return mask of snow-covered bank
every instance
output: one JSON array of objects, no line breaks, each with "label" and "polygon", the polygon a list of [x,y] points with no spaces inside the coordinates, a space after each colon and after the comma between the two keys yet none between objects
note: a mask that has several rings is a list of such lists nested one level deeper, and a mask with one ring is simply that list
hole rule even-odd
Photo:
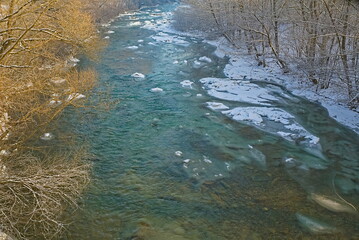
[{"label": "snow-covered bank", "polygon": [[283,85],[294,94],[298,96],[304,97],[311,101],[320,103],[324,107],[327,109],[330,116],[342,124],[347,126],[359,134],[359,109],[354,110],[350,110],[345,104],[346,99],[344,89],[335,88],[323,89],[318,90],[316,85],[307,84],[304,76],[297,72],[293,72],[285,74],[274,61],[267,60],[267,67],[258,66],[258,64],[252,55],[248,55],[245,51],[234,48],[225,38],[221,38],[215,41],[207,41],[208,43],[217,47],[215,54],[219,57],[224,57],[226,56],[230,58],[229,62],[225,68],[224,72],[226,76],[232,79],[237,79],[241,81],[251,79],[273,82]]}]

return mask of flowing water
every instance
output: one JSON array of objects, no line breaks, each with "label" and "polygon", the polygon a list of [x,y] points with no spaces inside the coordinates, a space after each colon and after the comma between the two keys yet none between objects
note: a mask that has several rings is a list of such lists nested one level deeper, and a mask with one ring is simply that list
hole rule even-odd
[{"label": "flowing water", "polygon": [[[284,129],[282,121],[270,121],[262,114],[264,122],[256,125],[249,121],[236,121],[226,115],[208,108],[206,102],[221,102],[230,108],[241,107],[263,107],[260,103],[241,102],[215,98],[207,93],[209,85],[205,87],[199,80],[208,77],[225,78],[223,70],[229,59],[216,57],[213,53],[215,48],[207,44],[200,38],[181,36],[171,33],[143,28],[144,25],[156,26],[164,23],[172,6],[166,5],[159,8],[150,8],[118,18],[110,27],[115,33],[110,34],[109,44],[98,67],[101,86],[110,86],[110,97],[121,102],[82,128],[83,134],[89,136],[91,147],[98,161],[94,161],[93,180],[85,195],[82,207],[74,217],[65,239],[151,239],[155,240],[184,239],[359,239],[359,216],[351,205],[358,206],[359,186],[359,136],[331,119],[325,109],[320,106],[293,95],[285,89],[273,83],[251,80],[250,84],[269,90],[275,98],[267,100],[265,106],[282,110],[294,117],[297,126],[302,126],[309,135],[319,137],[319,143],[311,143],[305,135],[290,139],[277,134]],[[343,207],[346,211],[335,211],[326,205],[328,201]],[[197,62],[201,56],[209,56],[213,62]],[[183,80],[193,81],[191,87],[180,85]],[[136,72],[144,74],[145,78],[131,77]]]}]

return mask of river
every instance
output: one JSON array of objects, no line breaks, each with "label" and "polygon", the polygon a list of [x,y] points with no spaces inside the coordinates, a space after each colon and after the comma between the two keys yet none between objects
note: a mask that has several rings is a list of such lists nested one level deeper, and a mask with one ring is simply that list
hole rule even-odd
[{"label": "river", "polygon": [[[173,5],[164,5],[121,16],[108,27],[109,44],[97,66],[100,79],[100,90],[105,86],[110,86],[108,95],[120,102],[108,111],[80,126],[82,133],[88,137],[92,151],[97,160],[93,162],[93,180],[86,193],[81,207],[72,218],[73,223],[66,235],[66,239],[87,239],[91,240],[130,239],[176,240],[181,239],[359,239],[359,218],[354,206],[359,206],[359,135],[330,118],[326,110],[319,105],[296,96],[277,84],[260,79],[228,80],[223,71],[229,59],[214,56],[215,48],[198,37],[179,35],[161,28],[169,16]],[[230,85],[250,93],[246,99],[227,89]],[[328,201],[343,207],[343,211],[338,211],[327,205]]]}]

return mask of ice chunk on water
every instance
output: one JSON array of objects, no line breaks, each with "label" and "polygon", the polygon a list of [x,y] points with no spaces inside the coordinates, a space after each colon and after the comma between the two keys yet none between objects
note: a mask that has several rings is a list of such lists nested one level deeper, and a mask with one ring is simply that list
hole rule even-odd
[{"label": "ice chunk on water", "polygon": [[279,100],[271,94],[271,91],[261,87],[256,84],[248,82],[244,82],[236,81],[228,79],[216,78],[204,78],[199,81],[203,83],[209,94],[210,95],[220,99],[232,101],[243,102],[262,105],[271,105],[267,102]]},{"label": "ice chunk on water", "polygon": [[191,160],[190,159],[186,159],[182,161],[185,163],[188,164]]},{"label": "ice chunk on water", "polygon": [[221,103],[213,102],[206,102],[208,108],[210,108],[212,110],[225,110],[230,108],[225,105]]},{"label": "ice chunk on water", "polygon": [[116,32],[112,30],[111,30],[110,30],[105,33],[110,34],[112,34]]},{"label": "ice chunk on water", "polygon": [[248,121],[253,123],[256,125],[258,125],[262,123],[263,122],[263,118],[261,116],[256,110],[256,108],[251,108],[253,107],[247,108],[240,107],[232,110],[226,111],[221,112],[231,117],[235,120],[238,121]]},{"label": "ice chunk on water", "polygon": [[176,156],[180,157],[184,154],[180,151],[176,151],[175,154]]},{"label": "ice chunk on water", "polygon": [[159,92],[163,92],[163,89],[161,88],[155,87],[157,88],[153,88],[149,91],[155,93]]},{"label": "ice chunk on water", "polygon": [[202,57],[201,58],[200,56],[199,61],[210,63],[213,61],[208,57],[204,56]]},{"label": "ice chunk on water", "polygon": [[140,48],[137,46],[128,46],[127,49],[130,49],[134,50]]},{"label": "ice chunk on water", "polygon": [[135,78],[145,78],[145,75],[141,73],[137,73],[137,72],[131,75],[131,76]]},{"label": "ice chunk on water", "polygon": [[185,80],[179,83],[183,86],[181,87],[185,87],[192,88],[192,84],[194,83],[189,80]]}]

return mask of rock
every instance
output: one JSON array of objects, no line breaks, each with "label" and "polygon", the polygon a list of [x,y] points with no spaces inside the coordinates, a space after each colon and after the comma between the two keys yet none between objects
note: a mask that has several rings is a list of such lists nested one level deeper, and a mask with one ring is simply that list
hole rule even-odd
[{"label": "rock", "polygon": [[296,213],[296,217],[299,222],[304,228],[312,233],[317,234],[323,234],[334,233],[338,232],[338,229],[330,225],[313,218],[309,217],[299,213]]},{"label": "rock", "polygon": [[40,138],[41,140],[48,141],[53,139],[54,137],[54,135],[50,133],[44,133]]},{"label": "rock", "polygon": [[8,235],[0,231],[0,240],[13,240],[13,238],[12,238]]},{"label": "rock", "polygon": [[310,196],[311,199],[323,207],[331,211],[336,212],[342,212],[353,213],[357,213],[357,209],[352,205],[351,204],[340,199],[335,199],[331,197],[326,196],[313,193],[311,193]]}]

